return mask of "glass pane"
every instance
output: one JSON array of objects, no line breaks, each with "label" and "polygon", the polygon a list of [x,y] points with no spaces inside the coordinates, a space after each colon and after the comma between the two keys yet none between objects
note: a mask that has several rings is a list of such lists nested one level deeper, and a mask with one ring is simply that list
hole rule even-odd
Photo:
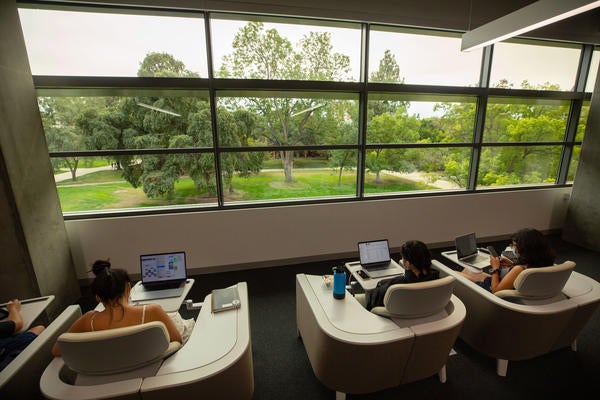
[{"label": "glass pane", "polygon": [[243,146],[284,146],[342,144],[356,144],[358,140],[358,94],[339,94],[297,93],[271,98],[269,92],[255,92],[235,93],[219,92],[217,117],[220,146],[234,147]]},{"label": "glass pane", "polygon": [[593,92],[595,83],[600,69],[600,47],[594,50],[592,57],[588,78],[585,89],[586,92]]},{"label": "glass pane", "polygon": [[581,150],[581,145],[577,145],[573,147],[573,152],[571,158],[567,179],[567,183],[573,183],[577,170],[580,158]]},{"label": "glass pane", "polygon": [[[153,96],[153,92],[146,92],[144,96],[134,97],[39,97],[38,101],[49,152],[68,151],[169,148],[189,148],[212,147],[212,134],[209,103],[207,97],[161,96]],[[198,96],[205,94],[198,92]]]},{"label": "glass pane", "polygon": [[490,98],[487,107],[483,138],[484,142],[529,142],[560,141],[564,139],[570,103],[566,100],[531,99],[507,98]]},{"label": "glass pane", "polygon": [[212,48],[215,76],[222,78],[245,79],[335,81],[358,81],[360,72],[361,29],[359,24],[336,24],[332,22],[328,25],[315,21],[252,17],[238,20],[211,18],[211,29],[213,41]]},{"label": "glass pane", "polygon": [[57,189],[63,212],[89,212],[122,209],[193,205],[215,205],[217,200],[214,161],[212,154],[187,154],[165,155],[154,155],[95,157],[71,157],[51,158]]},{"label": "glass pane", "polygon": [[562,146],[484,146],[482,149],[478,177],[478,188],[489,187],[534,184],[551,184],[555,183]]},{"label": "glass pane", "polygon": [[136,15],[123,13],[68,11],[21,8],[19,13],[30,63],[33,75],[90,76],[154,77],[207,77],[208,73],[203,16],[199,14],[188,14],[184,17],[176,14]]},{"label": "glass pane", "polygon": [[353,150],[316,151],[295,152],[293,164],[286,163],[283,158],[287,152],[246,152],[226,153],[222,154],[221,163],[224,198],[225,203],[238,203],[260,201],[290,200],[339,197],[354,197],[356,193],[356,168],[357,152]]},{"label": "glass pane", "polygon": [[433,95],[410,95],[370,94],[368,105],[367,138],[367,144],[386,143],[425,143],[472,142],[475,115],[476,101],[475,97]]},{"label": "glass pane", "polygon": [[521,42],[513,42],[507,41],[494,44],[494,48],[490,79],[490,87],[495,87],[521,89],[552,90],[573,91],[581,51],[580,47],[569,46],[557,47],[556,42],[552,45],[533,44]]},{"label": "glass pane", "polygon": [[379,27],[373,27],[370,32],[369,53],[369,81],[374,82],[383,82],[413,84],[463,86],[478,86],[482,55],[481,49],[470,52],[461,52],[461,39],[459,35],[428,31],[404,30]]},{"label": "glass pane", "polygon": [[470,148],[409,148],[407,149],[368,149],[366,156],[366,165],[364,190],[366,195],[375,194],[420,191],[451,190],[465,188],[467,180],[470,155]]}]

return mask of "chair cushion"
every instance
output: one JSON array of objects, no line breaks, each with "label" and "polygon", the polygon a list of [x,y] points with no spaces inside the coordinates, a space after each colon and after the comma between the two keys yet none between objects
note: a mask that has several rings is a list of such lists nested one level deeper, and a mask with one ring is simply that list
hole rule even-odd
[{"label": "chair cushion", "polygon": [[564,263],[547,267],[533,268],[526,269],[519,274],[515,280],[514,287],[522,296],[530,298],[548,298],[556,296],[560,293],[572,272],[576,264],[571,261],[565,261]]},{"label": "chair cushion", "polygon": [[170,343],[168,331],[163,323],[159,320],[139,325],[91,332],[77,333],[65,333],[59,336],[58,343],[62,358],[72,371],[88,375],[101,375],[121,373],[142,367],[162,359],[177,350],[181,345],[177,342]]},{"label": "chair cushion", "polygon": [[455,278],[451,276],[446,277],[424,282],[404,284],[396,284],[389,287],[384,297],[384,303],[385,309],[379,314],[375,308],[372,311],[381,315],[397,318],[419,318],[441,312],[449,302],[453,291],[453,285]]}]

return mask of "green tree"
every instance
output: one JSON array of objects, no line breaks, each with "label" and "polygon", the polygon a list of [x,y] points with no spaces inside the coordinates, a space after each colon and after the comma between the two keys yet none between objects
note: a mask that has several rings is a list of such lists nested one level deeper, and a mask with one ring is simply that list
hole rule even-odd
[{"label": "green tree", "polygon": [[[264,24],[260,22],[249,22],[236,34],[232,44],[233,50],[231,54],[224,56],[218,75],[223,78],[308,80],[344,80],[350,70],[349,56],[338,53],[334,54],[329,33],[311,32],[303,37],[295,48],[289,40],[279,35],[276,29],[265,29]],[[259,116],[257,128],[269,145],[289,146],[315,144],[315,136],[326,134],[307,127],[311,118],[324,115],[322,100],[302,98],[245,98],[248,110]],[[278,153],[282,161],[286,183],[294,182],[293,173],[294,150],[283,150]]]}]

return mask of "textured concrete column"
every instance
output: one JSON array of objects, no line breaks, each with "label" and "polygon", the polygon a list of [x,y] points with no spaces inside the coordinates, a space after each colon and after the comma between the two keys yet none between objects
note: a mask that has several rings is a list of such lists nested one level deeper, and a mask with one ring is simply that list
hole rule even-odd
[{"label": "textured concrete column", "polygon": [[56,299],[47,311],[51,317],[79,298],[80,292],[74,269],[68,240],[49,158],[21,27],[16,2],[12,0],[3,0],[0,5],[0,251],[2,258],[0,264],[0,302],[16,297],[23,298],[54,294]]},{"label": "textured concrete column", "polygon": [[575,178],[562,235],[564,240],[580,245],[593,250],[600,251],[600,125],[600,70],[597,76],[582,146],[579,164]]}]

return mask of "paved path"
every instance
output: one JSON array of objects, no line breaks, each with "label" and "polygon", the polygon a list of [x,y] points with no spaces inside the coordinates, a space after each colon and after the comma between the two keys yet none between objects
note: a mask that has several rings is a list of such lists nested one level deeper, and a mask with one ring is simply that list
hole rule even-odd
[{"label": "paved path", "polygon": [[[76,176],[79,177],[86,174],[98,171],[105,170],[109,170],[113,168],[110,166],[101,166],[103,167],[87,168],[78,168],[76,171]],[[72,179],[72,176],[70,171],[58,174],[54,174],[55,182],[59,182]]]}]

